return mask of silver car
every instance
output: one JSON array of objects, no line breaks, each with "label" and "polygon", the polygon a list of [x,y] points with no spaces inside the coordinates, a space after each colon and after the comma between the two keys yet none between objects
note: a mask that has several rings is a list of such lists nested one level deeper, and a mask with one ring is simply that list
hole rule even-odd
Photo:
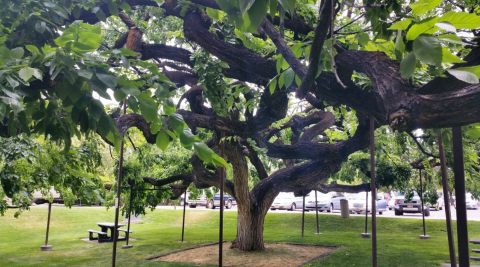
[{"label": "silver car", "polygon": [[294,210],[296,209],[295,201],[295,197],[293,193],[281,192],[274,200],[271,206],[271,210],[281,209]]}]

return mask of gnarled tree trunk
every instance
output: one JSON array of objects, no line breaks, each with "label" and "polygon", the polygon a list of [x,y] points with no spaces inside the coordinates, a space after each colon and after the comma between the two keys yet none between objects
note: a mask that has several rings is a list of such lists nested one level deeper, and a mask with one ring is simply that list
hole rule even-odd
[{"label": "gnarled tree trunk", "polygon": [[263,240],[263,228],[265,216],[267,213],[268,209],[260,205],[250,206],[238,205],[237,231],[237,235],[235,240],[231,246],[237,248],[243,251],[257,251],[264,250],[265,246]]}]

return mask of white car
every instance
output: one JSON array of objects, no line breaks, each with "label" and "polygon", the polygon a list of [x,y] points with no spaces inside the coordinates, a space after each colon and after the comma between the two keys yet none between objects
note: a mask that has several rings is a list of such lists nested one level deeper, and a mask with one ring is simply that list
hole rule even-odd
[{"label": "white car", "polygon": [[294,210],[296,209],[295,202],[295,197],[293,193],[281,192],[275,199],[272,204],[271,206],[271,210],[281,209]]},{"label": "white car", "polygon": [[[350,196],[348,200],[349,202],[349,210],[351,214],[355,213],[359,214],[364,212],[367,210],[366,205],[366,192],[361,192]],[[385,210],[386,212],[386,201],[385,201],[383,193],[377,193],[376,207],[376,211],[381,215]],[[368,212],[371,212],[371,201],[369,198],[368,203]]]},{"label": "white car", "polygon": [[[332,204],[331,196],[328,194],[321,193],[317,191],[317,204],[316,206],[315,203],[315,191],[311,191],[310,193],[305,196],[305,210],[315,210],[317,205],[319,212],[320,211],[321,212],[325,211],[330,212],[331,210],[331,202]],[[295,208],[300,209],[304,208],[303,207],[303,196],[298,196],[300,197],[295,197]]]}]

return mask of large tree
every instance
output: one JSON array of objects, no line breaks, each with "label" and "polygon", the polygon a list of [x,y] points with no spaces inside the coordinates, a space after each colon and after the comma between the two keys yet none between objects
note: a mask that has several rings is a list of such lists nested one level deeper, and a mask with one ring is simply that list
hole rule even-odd
[{"label": "large tree", "polygon": [[[124,133],[131,127],[139,128],[147,141],[165,149],[171,138],[179,138],[183,146],[196,152],[191,157],[192,173],[180,174],[164,179],[145,177],[144,181],[156,185],[173,184],[177,196],[192,182],[198,187],[220,186],[220,177],[213,167],[227,165],[212,151],[218,151],[223,133],[226,157],[233,170],[233,179],[225,183],[226,191],[236,198],[238,205],[238,231],[234,245],[243,250],[263,250],[263,220],[276,195],[283,190],[304,194],[312,189],[352,191],[367,189],[365,185],[351,187],[325,183],[355,151],[367,149],[369,138],[369,120],[374,117],[376,127],[387,125],[396,131],[460,126],[478,122],[480,118],[480,88],[477,77],[480,51],[475,38],[480,22],[476,1],[437,1],[367,0],[363,1],[307,0],[164,0],[103,0],[37,1],[26,0],[1,3],[1,90],[0,115],[4,118],[0,133],[4,136],[36,132],[69,145],[71,136],[94,132],[118,147]],[[109,98],[111,89],[115,100],[129,107],[127,114],[122,115],[119,108],[106,113],[102,102],[92,96],[94,91],[104,98]],[[249,189],[249,164],[255,167],[259,180],[253,188]],[[283,161],[283,167],[270,172],[265,165],[270,160]],[[211,138],[202,144],[194,134],[205,131],[211,132]]]}]

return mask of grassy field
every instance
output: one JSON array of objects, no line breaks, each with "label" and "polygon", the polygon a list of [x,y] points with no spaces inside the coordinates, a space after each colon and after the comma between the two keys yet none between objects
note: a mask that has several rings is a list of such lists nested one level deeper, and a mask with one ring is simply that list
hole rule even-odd
[{"label": "grassy field", "polygon": [[[49,242],[53,247],[53,252],[40,252],[39,247],[44,244],[47,214],[47,207],[32,207],[31,211],[23,213],[17,220],[13,216],[14,211],[9,211],[4,217],[0,217],[0,266],[111,266],[112,243],[93,244],[79,239],[88,237],[87,229],[97,229],[96,222],[114,222],[114,211],[99,207],[75,207],[71,209],[59,206],[52,208],[52,213]],[[218,212],[203,210],[188,210],[186,216],[185,240],[189,243],[177,243],[181,238],[182,209],[172,210],[159,209],[142,217],[143,221],[132,225],[134,241],[130,242],[135,246],[129,250],[117,249],[117,266],[195,266],[191,264],[155,262],[145,260],[145,258],[200,244],[218,241]],[[342,219],[337,216],[320,215],[321,236],[315,235],[315,214],[306,214],[306,224],[305,237],[301,239],[301,213],[267,214],[264,229],[264,238],[265,242],[296,243],[335,246],[341,247],[329,256],[305,266],[371,266],[371,240],[359,238],[364,226],[364,219],[360,217]],[[412,219],[378,218],[378,265],[383,267],[388,266],[406,266],[438,267],[441,263],[449,261],[445,222],[437,220],[427,221],[427,233],[433,237],[429,240],[421,240],[417,237],[422,233],[422,220]],[[225,217],[225,239],[230,241],[234,239],[236,231],[236,212],[226,212]],[[480,237],[480,222],[469,222],[469,237]]]}]

